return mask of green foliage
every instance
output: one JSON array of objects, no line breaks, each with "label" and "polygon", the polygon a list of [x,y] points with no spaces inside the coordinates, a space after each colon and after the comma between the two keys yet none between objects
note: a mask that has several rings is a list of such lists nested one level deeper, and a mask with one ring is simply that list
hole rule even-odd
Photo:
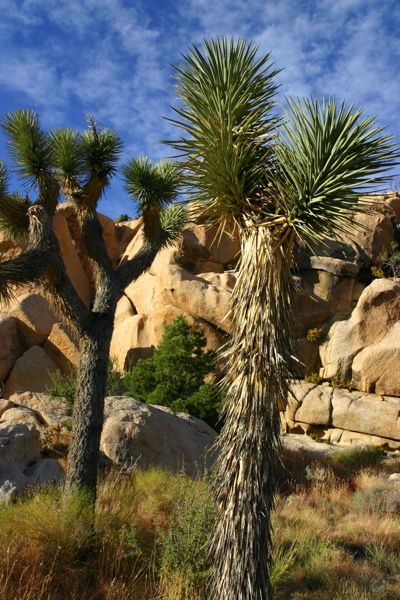
[{"label": "green foliage", "polygon": [[15,166],[21,178],[26,179],[31,185],[36,185],[53,166],[54,156],[52,145],[49,136],[42,130],[37,113],[30,109],[11,111],[2,121],[1,125],[7,139],[7,145],[10,155],[13,160],[13,166]]},{"label": "green foliage", "polygon": [[322,382],[322,378],[320,377],[318,373],[314,372],[310,372],[306,377],[306,381],[314,383],[319,384]]},{"label": "green foliage", "polygon": [[344,389],[351,391],[352,387],[352,383],[351,380],[345,380],[338,378],[331,378],[330,383],[331,387],[335,388]]},{"label": "green foliage", "polygon": [[312,328],[314,329],[309,329],[307,333],[306,339],[311,342],[314,342],[321,337],[322,333],[322,329],[318,328]]},{"label": "green foliage", "polygon": [[384,271],[378,267],[376,266],[372,266],[371,268],[371,272],[374,277],[377,278],[385,278],[386,276]]},{"label": "green foliage", "polygon": [[323,101],[312,99],[296,102],[288,98],[287,118],[280,131],[277,146],[277,173],[272,183],[277,202],[288,217],[298,235],[304,239],[319,243],[322,236],[329,235],[337,236],[339,232],[355,227],[354,213],[363,211],[367,208],[359,198],[361,186],[364,193],[371,191],[389,180],[383,173],[393,167],[398,159],[393,136],[387,135],[381,136],[382,127],[377,127],[377,117],[361,118],[362,109],[354,110],[353,105],[347,107],[344,101],[339,107],[334,99]]},{"label": "green foliage", "polygon": [[[60,370],[48,373],[51,379],[53,386],[47,389],[46,391],[50,398],[63,398],[70,413],[72,413],[75,397],[77,381],[77,369],[73,368],[69,375],[63,375]],[[109,359],[109,366],[107,375],[106,392],[106,396],[122,395],[124,391],[123,379],[121,374],[115,367],[115,362],[111,359]]]},{"label": "green foliage", "polygon": [[356,448],[335,454],[331,459],[333,464],[349,472],[355,473],[360,471],[360,470],[378,465],[383,459],[386,453],[381,447],[371,446],[370,447],[360,448]]},{"label": "green foliage", "polygon": [[[382,267],[386,268],[394,279],[398,278],[400,274],[400,252],[398,244],[392,241],[391,246],[389,253],[386,249],[381,252],[378,258]],[[372,267],[371,269],[371,270],[375,267]],[[385,274],[382,275],[385,276]]]},{"label": "green foliage", "polygon": [[[174,499],[168,521],[168,527],[158,525],[159,562],[161,575],[168,584],[174,585],[179,580],[181,588],[186,589],[194,584],[207,579],[211,572],[211,565],[207,550],[211,529],[215,516],[213,499],[206,481],[200,481],[194,484],[182,473],[174,478],[174,484],[175,490],[171,490],[171,495]],[[195,494],[192,493],[195,485]]]},{"label": "green foliage", "polygon": [[114,223],[118,224],[130,220],[130,217],[126,214],[121,214],[119,217],[114,220]]},{"label": "green foliage", "polygon": [[217,424],[221,395],[218,386],[210,383],[204,383],[204,378],[213,371],[216,357],[216,353],[212,350],[204,351],[207,341],[203,331],[196,331],[190,327],[185,316],[179,315],[171,324],[166,326],[163,337],[152,358],[138,360],[134,368],[124,375],[124,384],[128,390],[128,394],[143,402],[171,407],[174,410],[188,412],[192,415],[203,419],[213,427]]}]

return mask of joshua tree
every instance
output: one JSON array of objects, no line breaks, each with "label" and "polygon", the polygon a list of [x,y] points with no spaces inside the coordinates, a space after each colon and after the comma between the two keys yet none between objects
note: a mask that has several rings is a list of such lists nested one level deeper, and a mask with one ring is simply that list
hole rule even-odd
[{"label": "joshua tree", "polygon": [[[41,283],[49,300],[57,311],[71,326],[79,338],[80,352],[71,441],[68,458],[67,479],[69,485],[85,487],[95,496],[109,352],[116,306],[126,286],[149,268],[155,256],[160,249],[178,236],[185,222],[184,210],[170,204],[177,195],[179,172],[172,162],[164,161],[154,166],[149,159],[133,159],[122,167],[125,188],[131,197],[137,200],[143,221],[143,245],[133,258],[115,270],[107,254],[96,210],[98,202],[116,171],[122,148],[121,138],[110,129],[99,129],[90,116],[88,130],[81,134],[69,129],[60,129],[47,133],[42,130],[37,114],[30,110],[20,110],[9,114],[2,122],[11,157],[19,175],[38,192],[35,202],[8,192],[8,176],[4,164],[0,162],[0,228],[15,238],[28,237],[29,244],[25,254],[0,264],[0,294],[3,301],[12,297],[12,285],[36,282]],[[61,194],[74,206],[82,233],[82,240],[93,269],[95,285],[95,293],[91,308],[87,308],[76,292],[66,273],[58,242],[51,224]]]},{"label": "joshua tree", "polygon": [[204,53],[194,46],[176,68],[176,91],[183,104],[175,108],[179,118],[173,122],[184,132],[184,137],[171,143],[184,159],[185,183],[191,200],[214,222],[222,228],[233,221],[238,229],[241,241],[241,259],[231,300],[232,340],[225,352],[227,370],[224,382],[228,393],[223,407],[225,422],[218,443],[220,450],[215,481],[218,511],[213,537],[214,571],[210,597],[225,600],[268,600],[273,596],[268,574],[271,563],[271,533],[270,514],[273,506],[276,457],[281,447],[278,408],[285,406],[289,388],[290,364],[295,327],[291,308],[294,292],[292,272],[292,250],[296,237],[308,244],[321,242],[325,236],[334,236],[351,226],[354,213],[366,209],[358,200],[357,190],[360,186],[364,194],[385,181],[381,173],[394,165],[397,158],[390,136],[381,136],[375,118],[360,119],[362,113],[330,100],[325,103],[310,99],[296,103],[289,100],[285,120],[279,120],[274,113],[276,87],[269,55],[256,60],[256,47],[241,41],[205,41]]}]

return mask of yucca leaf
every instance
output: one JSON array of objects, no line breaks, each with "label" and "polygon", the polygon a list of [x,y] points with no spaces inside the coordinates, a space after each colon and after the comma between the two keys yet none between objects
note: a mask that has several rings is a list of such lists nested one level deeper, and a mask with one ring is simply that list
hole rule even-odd
[{"label": "yucca leaf", "polygon": [[372,117],[361,120],[362,109],[355,111],[351,105],[348,109],[344,102],[338,107],[334,98],[324,102],[311,99],[298,102],[288,99],[287,120],[284,124],[276,148],[278,163],[278,179],[282,177],[278,195],[287,195],[285,202],[289,212],[288,217],[299,234],[312,232],[313,238],[334,235],[336,231],[355,226],[352,214],[365,209],[365,201],[359,200],[360,188],[364,194],[376,189],[388,180],[384,174],[396,164],[398,157],[392,136],[381,134],[383,129],[376,126],[376,118]]},{"label": "yucca leaf", "polygon": [[48,135],[41,128],[38,115],[33,110],[27,109],[13,111],[3,118],[1,125],[7,139],[7,146],[13,161],[13,165],[22,179],[26,179],[32,186],[43,180],[48,172],[52,170],[54,157]]},{"label": "yucca leaf", "polygon": [[180,119],[170,120],[188,136],[172,142],[172,146],[185,158],[183,180],[191,197],[204,204],[208,214],[214,218],[224,219],[227,214],[239,215],[254,195],[257,187],[263,179],[262,174],[272,157],[270,137],[279,119],[272,115],[277,87],[272,80],[277,71],[273,71],[269,55],[256,60],[257,47],[240,40],[222,38],[205,42],[203,54],[195,45],[177,68],[175,78],[178,83],[175,87],[179,98],[185,103],[185,107],[173,107]]},{"label": "yucca leaf", "polygon": [[89,129],[78,136],[76,140],[77,154],[81,162],[82,168],[86,173],[88,178],[93,174],[102,181],[104,185],[108,185],[111,177],[116,173],[117,165],[122,153],[122,140],[118,133],[113,130],[107,128],[101,129],[98,128],[92,117],[88,116],[89,122]]},{"label": "yucca leaf", "polygon": [[54,154],[54,164],[57,170],[57,174],[60,181],[63,182],[73,179],[78,180],[80,176],[84,174],[84,167],[82,154],[79,142],[79,137],[72,128],[60,128],[50,132],[49,134]]}]

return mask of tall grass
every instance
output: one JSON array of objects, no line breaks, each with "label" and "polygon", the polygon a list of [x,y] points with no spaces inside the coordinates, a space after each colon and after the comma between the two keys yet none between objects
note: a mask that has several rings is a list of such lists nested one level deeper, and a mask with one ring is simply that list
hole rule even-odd
[{"label": "tall grass", "polygon": [[[94,529],[90,507],[85,494],[54,489],[32,491],[15,503],[0,506],[0,600],[205,600],[211,567],[207,554],[207,544],[215,514],[208,479],[192,480],[182,473],[173,474],[156,467],[145,471],[136,471],[128,476],[118,472],[109,473],[100,483]],[[314,462],[303,455],[286,453],[274,518],[274,564],[272,578],[276,600],[318,600],[322,597],[334,600],[400,600],[400,486],[387,480],[384,464],[362,469],[362,455],[355,466],[355,456],[337,461]],[[400,471],[398,464],[389,468]]]}]

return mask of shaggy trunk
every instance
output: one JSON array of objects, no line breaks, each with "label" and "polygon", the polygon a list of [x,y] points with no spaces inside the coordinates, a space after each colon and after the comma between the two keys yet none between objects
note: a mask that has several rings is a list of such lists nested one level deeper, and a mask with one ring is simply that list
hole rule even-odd
[{"label": "shaggy trunk", "polygon": [[81,355],[78,369],[77,388],[74,405],[73,418],[73,425],[69,450],[67,473],[67,482],[68,486],[83,485],[95,498],[100,450],[100,440],[103,423],[104,401],[106,390],[109,350],[113,329],[113,314],[92,313],[91,318],[91,323],[86,334],[82,338],[80,344]]},{"label": "shaggy trunk", "polygon": [[280,450],[280,430],[279,407],[284,408],[287,397],[291,340],[293,333],[293,319],[290,306],[293,293],[293,281],[290,270],[293,234],[282,219],[277,219],[271,227],[259,226],[248,221],[241,233],[242,256],[236,285],[232,295],[231,308],[233,315],[232,343],[225,355],[227,359],[227,374],[224,382],[228,391],[223,409],[225,421],[218,443],[220,449],[215,484],[219,511],[211,545],[215,560],[211,597],[223,600],[271,600],[272,592],[268,574],[272,559],[271,530],[271,513],[274,501],[276,459]]}]

